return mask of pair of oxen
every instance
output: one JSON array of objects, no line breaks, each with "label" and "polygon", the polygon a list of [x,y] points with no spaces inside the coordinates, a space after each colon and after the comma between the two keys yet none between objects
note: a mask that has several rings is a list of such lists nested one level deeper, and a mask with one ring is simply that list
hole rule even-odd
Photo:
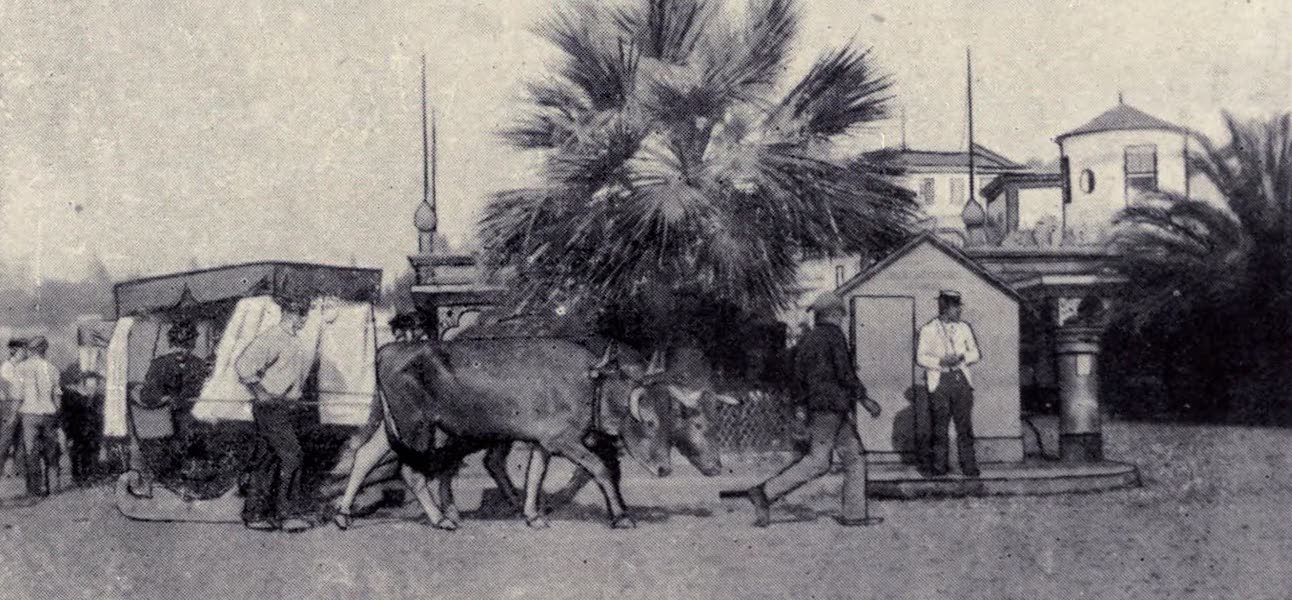
[{"label": "pair of oxen", "polygon": [[[357,450],[346,488],[337,506],[336,525],[344,530],[352,524],[351,507],[367,476],[393,452],[400,464],[400,474],[435,528],[456,529],[460,517],[452,499],[451,478],[465,456],[486,449],[485,466],[509,500],[520,503],[506,470],[506,455],[513,442],[528,442],[531,451],[524,490],[523,515],[531,528],[549,526],[539,507],[539,496],[550,456],[559,454],[577,465],[575,481],[565,489],[577,491],[590,477],[604,494],[612,528],[634,528],[620,492],[619,446],[661,478],[671,472],[671,448],[676,447],[703,475],[714,476],[722,468],[709,417],[717,403],[735,404],[738,400],[715,392],[711,367],[698,349],[680,348],[668,353],[656,352],[648,363],[628,348],[609,343],[601,354],[577,342],[556,338],[504,338],[437,343],[396,341],[378,351],[378,375],[381,398],[373,417],[380,420],[372,435]],[[435,498],[429,482],[439,479],[439,499]]]}]

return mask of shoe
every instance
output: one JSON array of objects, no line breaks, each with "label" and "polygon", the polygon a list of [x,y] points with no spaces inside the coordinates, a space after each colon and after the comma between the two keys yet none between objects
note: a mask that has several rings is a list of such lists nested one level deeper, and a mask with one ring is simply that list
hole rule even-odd
[{"label": "shoe", "polygon": [[771,523],[770,512],[770,502],[762,486],[756,486],[751,488],[747,491],[746,496],[750,501],[754,508],[755,512],[755,519],[752,526],[762,528],[768,527]]},{"label": "shoe", "polygon": [[297,518],[290,518],[285,521],[281,527],[282,531],[289,533],[298,533],[306,531],[312,527],[311,523],[303,519]]},{"label": "shoe", "polygon": [[929,474],[933,477],[943,477],[948,475],[950,471],[949,467],[934,467],[929,469]]},{"label": "shoe", "polygon": [[970,466],[968,467],[962,467],[962,473],[965,477],[974,478],[980,477],[981,473],[980,469],[976,466]]},{"label": "shoe", "polygon": [[246,521],[244,524],[247,529],[258,531],[272,531],[278,528],[272,521],[265,519],[258,520]]},{"label": "shoe", "polygon": [[836,517],[836,521],[842,526],[849,527],[859,527],[877,525],[883,522],[883,518],[875,517],[853,518]]}]

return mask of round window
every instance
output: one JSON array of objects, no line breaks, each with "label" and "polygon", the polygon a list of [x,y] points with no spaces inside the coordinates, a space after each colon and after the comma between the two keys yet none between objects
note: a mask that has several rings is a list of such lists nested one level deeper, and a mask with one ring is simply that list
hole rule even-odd
[{"label": "round window", "polygon": [[1093,172],[1090,169],[1086,169],[1081,172],[1079,182],[1080,188],[1083,192],[1088,194],[1093,192],[1095,188],[1095,177]]}]

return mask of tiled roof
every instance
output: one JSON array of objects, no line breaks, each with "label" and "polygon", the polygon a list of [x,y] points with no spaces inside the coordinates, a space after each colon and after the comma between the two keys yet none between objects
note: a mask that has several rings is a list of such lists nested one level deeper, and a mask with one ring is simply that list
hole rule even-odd
[{"label": "tiled roof", "polygon": [[[939,168],[968,169],[969,152],[959,151],[896,150],[891,164],[905,168],[914,168],[935,169]],[[1028,168],[980,145],[974,144],[975,169],[992,170],[1019,170]]]},{"label": "tiled roof", "polygon": [[1055,140],[1060,140],[1072,136],[1107,131],[1136,130],[1163,130],[1184,132],[1184,128],[1146,113],[1126,104],[1119,104],[1072,131],[1059,135]]}]

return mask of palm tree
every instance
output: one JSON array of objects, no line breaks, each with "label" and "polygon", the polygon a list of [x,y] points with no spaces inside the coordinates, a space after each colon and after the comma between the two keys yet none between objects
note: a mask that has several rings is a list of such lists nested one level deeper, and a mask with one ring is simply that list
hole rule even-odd
[{"label": "palm tree", "polygon": [[793,0],[755,0],[737,26],[730,26],[720,3],[708,0],[636,0],[629,3],[575,2],[541,23],[535,31],[561,51],[551,76],[529,82],[526,113],[502,135],[513,146],[542,153],[543,165],[537,184],[497,194],[480,220],[487,260],[494,266],[515,268],[516,303],[561,303],[589,307],[638,306],[656,322],[671,319],[676,296],[697,294],[753,312],[769,312],[791,300],[801,253],[877,251],[905,238],[915,207],[910,194],[888,182],[887,154],[840,159],[836,142],[887,117],[892,79],[877,72],[870,51],[847,47],[828,52],[788,91],[777,93],[799,25],[798,3]]},{"label": "palm tree", "polygon": [[1226,399],[1249,400],[1240,396],[1264,396],[1252,382],[1275,387],[1287,382],[1292,334],[1292,115],[1283,115],[1266,121],[1242,122],[1226,114],[1230,142],[1223,147],[1201,137],[1203,152],[1191,164],[1215,187],[1222,204],[1166,193],[1127,208],[1114,220],[1118,228],[1113,239],[1115,266],[1132,280],[1122,320],[1140,333],[1144,343],[1154,343],[1168,368],[1198,375],[1199,386],[1183,386],[1217,402],[1224,411]]}]

